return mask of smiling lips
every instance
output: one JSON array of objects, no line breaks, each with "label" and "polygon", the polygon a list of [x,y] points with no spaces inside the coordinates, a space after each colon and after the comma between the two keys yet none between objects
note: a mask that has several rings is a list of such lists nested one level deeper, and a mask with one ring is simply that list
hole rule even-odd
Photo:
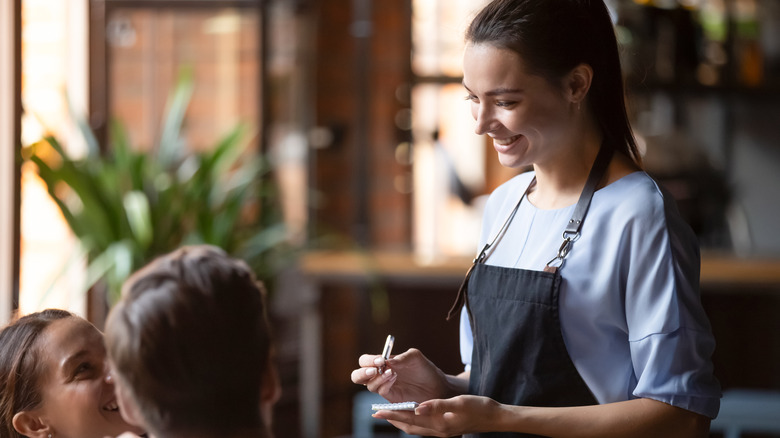
[{"label": "smiling lips", "polygon": [[513,143],[518,140],[521,136],[522,135],[517,135],[510,137],[501,139],[497,138],[493,138],[494,143],[501,146],[507,146]]}]

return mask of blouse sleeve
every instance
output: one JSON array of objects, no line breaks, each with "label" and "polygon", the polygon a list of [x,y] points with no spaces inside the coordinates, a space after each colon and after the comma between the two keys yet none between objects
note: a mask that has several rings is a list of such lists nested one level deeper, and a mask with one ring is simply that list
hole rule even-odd
[{"label": "blouse sleeve", "polygon": [[636,206],[640,212],[632,217],[624,232],[624,253],[621,270],[625,280],[625,308],[630,350],[636,383],[633,396],[654,399],[714,418],[719,410],[720,386],[714,376],[711,358],[715,345],[710,326],[700,301],[699,288],[700,255],[695,235],[677,212],[671,196],[655,196],[657,202]]},{"label": "blouse sleeve", "polygon": [[464,307],[461,312],[459,325],[460,349],[461,360],[464,365],[464,371],[470,371],[473,347],[473,337],[467,311]]}]

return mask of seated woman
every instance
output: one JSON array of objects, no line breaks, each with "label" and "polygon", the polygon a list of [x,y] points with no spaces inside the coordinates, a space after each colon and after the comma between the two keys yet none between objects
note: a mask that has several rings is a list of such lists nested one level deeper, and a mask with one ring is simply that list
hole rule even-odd
[{"label": "seated woman", "polygon": [[123,416],[131,423],[141,426],[156,438],[186,437],[191,438],[219,438],[270,437],[271,407],[281,393],[275,369],[272,365],[269,328],[266,318],[263,289],[245,263],[228,257],[222,250],[207,245],[182,248],[159,258],[136,273],[124,284],[122,300],[110,311],[106,328],[106,344]]},{"label": "seated woman", "polygon": [[91,323],[64,310],[49,309],[19,318],[0,331],[0,436],[12,438],[27,437],[64,438],[102,438],[130,431],[140,434],[140,429],[131,426],[123,420],[119,412],[113,385],[107,377],[106,353],[102,335]]}]

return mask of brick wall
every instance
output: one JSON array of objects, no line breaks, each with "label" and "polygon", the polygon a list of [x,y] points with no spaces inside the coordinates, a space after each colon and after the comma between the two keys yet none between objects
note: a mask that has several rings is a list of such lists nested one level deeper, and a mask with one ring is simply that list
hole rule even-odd
[{"label": "brick wall", "polygon": [[[313,224],[316,235],[336,235],[348,243],[356,242],[375,249],[409,249],[411,244],[411,194],[399,191],[398,186],[411,171],[410,166],[398,162],[395,157],[396,146],[409,138],[409,132],[398,128],[395,121],[398,112],[409,106],[396,91],[405,89],[410,79],[411,21],[411,8],[409,0],[371,2],[372,33],[364,44],[349,31],[353,20],[352,0],[329,0],[319,2],[316,73],[316,125],[332,128],[341,133],[334,144],[313,154],[314,170],[312,185],[318,193],[319,203],[314,206]],[[363,216],[360,197],[363,188],[368,193]],[[359,169],[359,154],[365,154],[364,168]],[[357,126],[364,119],[364,126]]]}]

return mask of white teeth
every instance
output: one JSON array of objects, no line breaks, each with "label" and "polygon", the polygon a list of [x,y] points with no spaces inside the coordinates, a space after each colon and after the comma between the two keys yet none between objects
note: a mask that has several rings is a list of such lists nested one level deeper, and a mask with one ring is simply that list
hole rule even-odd
[{"label": "white teeth", "polygon": [[505,146],[510,144],[517,140],[517,139],[521,136],[517,135],[512,137],[501,139],[493,138],[494,142],[499,145]]}]

